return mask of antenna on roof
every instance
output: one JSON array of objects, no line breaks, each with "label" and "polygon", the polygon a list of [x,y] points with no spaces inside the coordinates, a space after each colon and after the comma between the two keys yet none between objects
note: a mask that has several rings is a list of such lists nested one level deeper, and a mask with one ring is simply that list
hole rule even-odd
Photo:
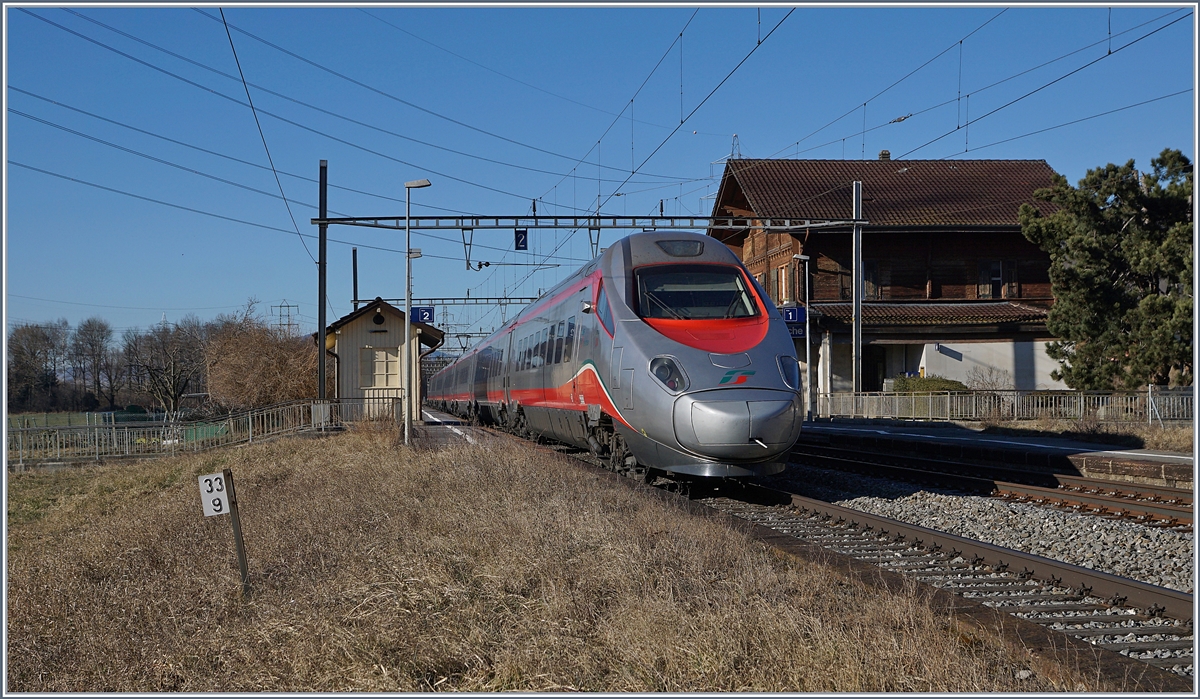
[{"label": "antenna on roof", "polygon": [[739,139],[737,134],[733,134],[730,157],[732,159],[741,159],[742,157]]}]

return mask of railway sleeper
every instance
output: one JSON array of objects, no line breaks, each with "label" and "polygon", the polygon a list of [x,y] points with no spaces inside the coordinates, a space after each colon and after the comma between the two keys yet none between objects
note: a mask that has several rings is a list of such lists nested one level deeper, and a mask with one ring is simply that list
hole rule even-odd
[{"label": "railway sleeper", "polygon": [[1173,626],[1158,626],[1105,627],[1099,628],[1054,628],[1054,629],[1080,638],[1096,636],[1119,636],[1133,634],[1141,636],[1156,635],[1184,637],[1190,637],[1194,634],[1192,627],[1174,627]]}]

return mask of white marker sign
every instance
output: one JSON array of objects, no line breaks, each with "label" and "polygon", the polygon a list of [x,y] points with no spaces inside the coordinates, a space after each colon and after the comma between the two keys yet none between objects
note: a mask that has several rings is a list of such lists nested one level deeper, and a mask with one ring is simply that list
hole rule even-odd
[{"label": "white marker sign", "polygon": [[225,485],[224,475],[220,473],[199,476],[199,484],[204,512],[205,516],[223,515],[229,512],[228,494]]}]

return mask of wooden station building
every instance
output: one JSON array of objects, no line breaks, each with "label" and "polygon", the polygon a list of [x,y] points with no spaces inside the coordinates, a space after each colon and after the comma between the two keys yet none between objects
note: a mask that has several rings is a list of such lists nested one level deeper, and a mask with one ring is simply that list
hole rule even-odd
[{"label": "wooden station building", "polygon": [[[711,215],[750,217],[751,227],[709,230],[709,234],[731,247],[778,306],[803,305],[807,284],[814,376],[818,393],[852,390],[852,234],[850,226],[775,233],[753,227],[753,220],[771,218],[843,220],[852,218],[852,182],[863,182],[863,258],[862,391],[881,391],[884,380],[900,375],[939,375],[964,381],[986,375],[1019,389],[1064,388],[1048,375],[1058,365],[1045,355],[1046,312],[1053,302],[1049,279],[1050,256],[1022,236],[1017,210],[1026,202],[1049,214],[1054,205],[1033,200],[1035,190],[1051,186],[1054,172],[1044,160],[892,160],[885,150],[878,160],[797,160],[729,159]],[[797,339],[797,356],[804,362],[803,340]],[[808,255],[806,279],[805,264],[793,255]]]}]

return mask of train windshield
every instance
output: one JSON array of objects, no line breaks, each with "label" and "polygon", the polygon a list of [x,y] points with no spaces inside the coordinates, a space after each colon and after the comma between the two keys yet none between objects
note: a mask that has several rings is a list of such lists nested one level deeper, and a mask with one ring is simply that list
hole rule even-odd
[{"label": "train windshield", "polygon": [[645,267],[635,270],[638,294],[638,313],[642,318],[657,319],[710,319],[754,317],[758,315],[758,308],[743,276],[737,268],[728,266],[675,264]]}]

